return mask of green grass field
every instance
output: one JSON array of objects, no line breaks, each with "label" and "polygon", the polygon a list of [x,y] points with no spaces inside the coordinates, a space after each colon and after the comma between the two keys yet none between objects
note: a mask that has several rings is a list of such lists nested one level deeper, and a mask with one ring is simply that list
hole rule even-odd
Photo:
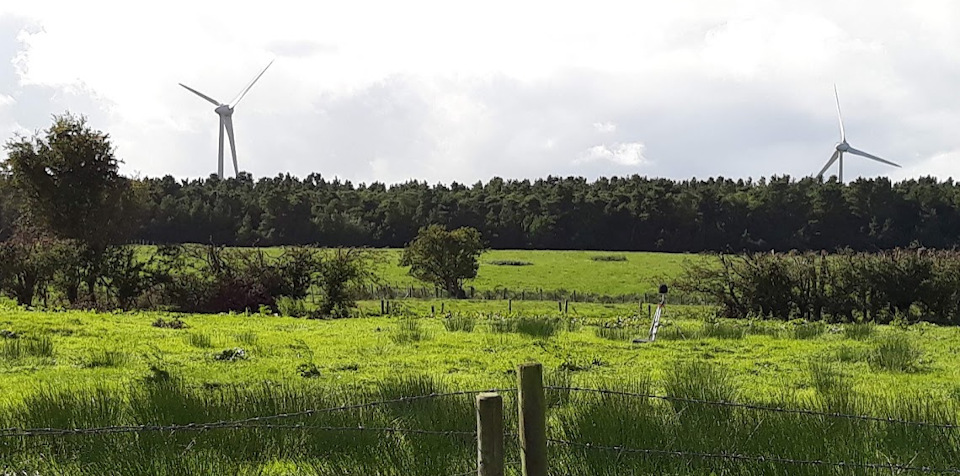
[{"label": "green grass field", "polygon": [[[0,338],[0,427],[78,428],[112,425],[212,422],[445,391],[515,386],[515,366],[531,360],[544,363],[548,384],[576,385],[930,421],[956,423],[960,388],[960,331],[920,324],[909,328],[703,321],[708,308],[670,307],[657,343],[638,345],[629,341],[648,332],[649,319],[633,305],[579,304],[566,315],[558,315],[552,303],[518,302],[510,315],[504,302],[443,302],[451,317],[430,317],[430,306],[439,311],[440,301],[403,301],[406,316],[320,321],[256,315],[181,315],[185,329],[157,328],[151,323],[174,316],[150,313],[28,312],[7,306],[0,311],[0,329],[15,332],[18,338]],[[476,450],[470,437],[262,428],[169,433],[22,437],[0,436],[0,466],[44,474],[460,474],[471,470]],[[955,466],[960,449],[957,431],[757,412],[550,391],[549,427],[552,438],[643,448],[766,455],[854,462],[900,462],[938,467]],[[887,474],[892,471],[876,471],[614,454],[552,445],[553,474]],[[282,420],[286,424],[349,427],[360,425],[469,432],[475,422],[470,395]],[[515,401],[507,394],[508,426],[515,427]],[[516,443],[508,443],[508,460],[517,459]],[[361,306],[373,314],[380,303],[366,302]]]},{"label": "green grass field", "polygon": [[[685,259],[703,259],[699,255],[664,253],[568,251],[516,250],[491,250],[481,256],[477,278],[467,283],[479,290],[503,288],[521,290],[565,290],[610,295],[653,293],[664,279],[678,275]],[[407,275],[409,268],[398,266],[401,250],[384,250],[384,264],[379,271],[385,283],[418,286],[423,284]],[[624,257],[625,261],[596,261],[594,257]],[[494,264],[508,261],[530,263],[522,266]]]}]

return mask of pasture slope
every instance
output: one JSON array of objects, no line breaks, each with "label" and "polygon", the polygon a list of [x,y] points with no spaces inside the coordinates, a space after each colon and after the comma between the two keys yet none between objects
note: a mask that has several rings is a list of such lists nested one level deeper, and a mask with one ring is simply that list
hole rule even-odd
[{"label": "pasture slope", "polygon": [[[15,333],[0,340],[0,428],[85,428],[130,425],[208,423],[448,391],[514,387],[516,365],[530,360],[544,363],[548,384],[565,388],[581,386],[660,395],[956,424],[960,399],[960,335],[955,328],[729,322],[708,320],[709,308],[671,306],[658,343],[637,345],[629,341],[645,334],[650,321],[632,305],[579,304],[566,315],[558,315],[550,303],[516,303],[510,315],[504,302],[443,302],[453,315],[431,315],[441,302],[409,300],[404,302],[398,316],[326,321],[255,315],[168,315],[157,313],[28,312],[8,305],[0,310],[0,328]],[[681,451],[684,456],[604,450],[556,443],[549,448],[555,474],[887,474],[911,471],[897,466],[868,469],[870,463],[939,468],[958,467],[960,429],[848,419],[563,390],[548,390],[548,428],[553,440],[640,449]],[[466,474],[474,467],[472,395],[457,395],[331,412],[319,412],[217,429],[52,435],[0,431],[0,467],[44,474],[342,474],[417,475]],[[513,394],[505,393],[508,431],[516,431]],[[765,455],[764,462],[696,455]],[[160,319],[169,324],[177,316],[186,326],[180,329],[153,326]],[[517,460],[516,442],[508,437],[508,462]],[[361,303],[371,316],[379,311],[378,301]],[[810,461],[849,463],[842,468]],[[507,474],[519,474],[512,463]]]}]

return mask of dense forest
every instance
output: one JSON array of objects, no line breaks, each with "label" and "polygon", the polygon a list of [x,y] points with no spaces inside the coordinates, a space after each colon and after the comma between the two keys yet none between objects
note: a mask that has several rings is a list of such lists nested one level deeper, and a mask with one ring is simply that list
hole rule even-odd
[{"label": "dense forest", "polygon": [[[401,247],[412,239],[419,228],[434,223],[452,227],[470,226],[479,230],[492,248],[583,249],[667,251],[814,250],[848,248],[867,251],[912,246],[951,248],[960,244],[960,184],[928,178],[893,183],[886,178],[860,179],[846,185],[809,178],[774,177],[757,181],[720,178],[678,181],[637,176],[604,178],[591,182],[583,178],[550,177],[533,181],[492,178],[488,183],[436,185],[415,181],[389,186],[379,183],[355,185],[347,181],[325,179],[317,173],[301,179],[285,175],[255,180],[247,173],[233,179],[178,180],[172,177],[138,179],[134,184],[144,203],[136,239],[160,243],[198,242],[231,245],[315,244],[329,246]],[[17,215],[17,201],[6,177],[0,175],[0,234],[8,234]]]}]

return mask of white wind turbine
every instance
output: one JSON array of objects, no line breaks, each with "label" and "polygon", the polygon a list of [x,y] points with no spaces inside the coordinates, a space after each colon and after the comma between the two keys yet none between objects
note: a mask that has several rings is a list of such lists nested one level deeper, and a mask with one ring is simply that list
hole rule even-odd
[{"label": "white wind turbine", "polygon": [[236,106],[257,81],[273,63],[273,59],[233,101],[227,104],[222,103],[186,85],[178,83],[184,88],[192,92],[216,106],[215,111],[220,117],[219,134],[218,173],[218,178],[223,179],[224,175],[224,133],[225,129],[229,140],[232,154],[235,175],[239,174],[238,167],[235,140],[232,118],[233,113]]},{"label": "white wind turbine", "polygon": [[835,146],[835,151],[827,163],[817,175],[817,177],[821,177],[835,162],[839,161],[839,171],[838,178],[841,185],[843,182],[843,157],[844,153],[848,153],[857,155],[899,168],[900,165],[859,150],[850,146],[846,140],[836,85],[835,86],[835,95],[841,135],[841,142]]}]

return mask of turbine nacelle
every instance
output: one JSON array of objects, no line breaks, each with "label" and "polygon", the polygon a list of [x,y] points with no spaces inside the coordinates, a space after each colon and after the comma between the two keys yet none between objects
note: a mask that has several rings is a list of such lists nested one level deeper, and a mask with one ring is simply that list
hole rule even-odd
[{"label": "turbine nacelle", "polygon": [[838,143],[835,148],[839,151],[842,152],[847,152],[850,148],[849,144],[845,141]]},{"label": "turbine nacelle", "polygon": [[232,115],[234,109],[230,107],[231,106],[225,104],[221,104],[221,105],[216,108],[215,107],[215,112],[221,116],[225,116]]}]

